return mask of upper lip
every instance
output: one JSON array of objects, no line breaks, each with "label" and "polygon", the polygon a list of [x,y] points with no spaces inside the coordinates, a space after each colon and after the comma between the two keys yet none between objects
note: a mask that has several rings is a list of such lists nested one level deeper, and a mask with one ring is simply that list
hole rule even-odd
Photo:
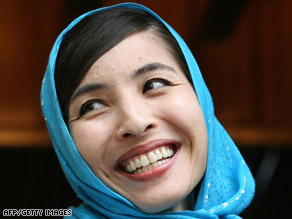
[{"label": "upper lip", "polygon": [[175,147],[177,149],[181,144],[181,143],[175,140],[167,139],[155,139],[157,140],[152,140],[147,142],[143,144],[138,145],[128,151],[118,158],[118,159],[115,166],[117,168],[122,162],[127,160],[140,154],[143,154],[154,149],[162,146],[171,145]]}]

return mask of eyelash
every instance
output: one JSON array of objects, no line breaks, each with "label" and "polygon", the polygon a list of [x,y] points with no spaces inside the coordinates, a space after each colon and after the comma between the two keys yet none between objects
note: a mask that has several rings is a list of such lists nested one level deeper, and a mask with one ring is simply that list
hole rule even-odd
[{"label": "eyelash", "polygon": [[[151,92],[149,91],[159,89],[162,87],[166,86],[170,86],[171,84],[170,82],[164,79],[160,78],[154,78],[149,80],[144,84],[142,93],[145,94],[148,92]],[[82,105],[79,112],[79,116],[81,117],[93,110],[95,110],[94,107],[94,105],[99,104],[97,105],[104,105],[102,101],[98,99],[93,99],[89,100],[83,104]],[[153,87],[154,82],[161,83],[163,86],[157,88]],[[152,87],[149,87],[149,85],[152,85]],[[99,106],[101,107],[103,106]],[[91,108],[88,108],[89,107]]]},{"label": "eyelash", "polygon": [[[86,102],[81,106],[80,111],[79,113],[80,117],[88,113],[93,110],[94,110],[93,106],[97,104],[102,105],[104,105],[101,100],[95,99],[91,100],[90,100]],[[86,108],[89,107],[90,107],[90,109]]]},{"label": "eyelash", "polygon": [[[147,88],[147,85],[148,87],[152,82],[152,84],[156,82],[162,83],[163,85],[162,87],[167,86],[170,86],[171,84],[170,82],[164,79],[160,78],[154,78],[149,80],[144,84],[143,89],[143,94],[144,94],[152,90],[155,90],[161,88],[160,86],[159,88],[153,88],[149,90],[146,90]],[[149,89],[149,87],[148,88]]]}]

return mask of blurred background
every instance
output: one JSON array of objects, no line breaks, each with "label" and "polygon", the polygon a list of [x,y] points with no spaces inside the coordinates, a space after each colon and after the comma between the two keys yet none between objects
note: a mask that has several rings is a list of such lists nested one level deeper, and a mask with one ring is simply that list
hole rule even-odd
[{"label": "blurred background", "polygon": [[[187,42],[197,60],[214,100],[216,115],[235,141],[250,167],[258,185],[253,203],[240,215],[246,218],[283,218],[288,215],[292,190],[291,168],[292,152],[292,100],[291,96],[292,68],[292,0],[223,0],[136,0],[152,9],[170,24]],[[39,96],[42,78],[45,70],[50,50],[58,34],[77,16],[91,9],[127,1],[105,0],[18,0],[10,1],[0,0],[0,163],[1,176],[0,187],[0,203],[1,211],[5,208],[65,208],[80,203],[64,177],[54,152],[41,115]]]}]

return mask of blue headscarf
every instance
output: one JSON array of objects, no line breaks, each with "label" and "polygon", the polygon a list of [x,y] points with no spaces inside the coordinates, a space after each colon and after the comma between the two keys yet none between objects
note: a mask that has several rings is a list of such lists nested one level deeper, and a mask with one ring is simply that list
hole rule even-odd
[{"label": "blue headscarf", "polygon": [[[41,102],[43,113],[52,142],[62,168],[70,184],[80,199],[85,202],[76,208],[72,208],[72,217],[89,218],[180,218],[237,218],[239,213],[248,206],[254,194],[255,183],[249,169],[233,141],[215,117],[212,99],[207,87],[203,79],[196,61],[191,52],[181,37],[164,21],[156,14],[149,9],[141,5],[133,3],[125,3],[110,7],[102,8],[89,12],[77,18],[60,34],[55,43],[51,52],[45,75],[43,81],[41,93]],[[206,171],[201,183],[200,190],[196,202],[194,210],[192,211],[171,212],[158,214],[147,214],[141,211],[128,200],[124,197],[113,191],[102,183],[94,174],[80,155],[69,132],[68,128],[64,122],[55,87],[54,76],[56,60],[60,45],[66,33],[83,18],[91,14],[113,8],[129,8],[146,11],[152,15],[166,26],[177,41],[185,57],[205,120],[207,125],[208,137],[208,157]]]}]

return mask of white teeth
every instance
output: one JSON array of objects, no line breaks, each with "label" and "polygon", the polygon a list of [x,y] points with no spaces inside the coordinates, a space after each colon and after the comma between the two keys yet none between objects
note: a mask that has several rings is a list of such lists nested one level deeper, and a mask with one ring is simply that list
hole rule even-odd
[{"label": "white teeth", "polygon": [[157,158],[157,160],[160,160],[162,157],[162,155],[158,149],[157,151],[156,149],[155,154]]},{"label": "white teeth", "polygon": [[142,155],[140,158],[141,164],[144,168],[145,167],[150,163],[148,159],[145,155]]},{"label": "white teeth", "polygon": [[130,166],[133,171],[135,171],[137,168],[134,162],[132,161],[130,161]]},{"label": "white teeth", "polygon": [[171,155],[171,152],[170,152],[169,148],[166,149],[168,157],[172,156]]},{"label": "white teeth", "polygon": [[170,159],[164,159],[166,160],[162,160],[162,164],[168,161]]},{"label": "white teeth", "polygon": [[[135,171],[134,170],[134,174],[138,174],[144,172],[142,168],[138,169]],[[148,171],[147,167],[142,167],[145,168],[145,171]]]},{"label": "white teeth", "polygon": [[128,172],[132,172],[132,170],[129,164],[126,166],[126,171]]},{"label": "white teeth", "polygon": [[161,153],[164,158],[167,158],[168,157],[166,149],[164,147],[161,149]]},{"label": "white teeth", "polygon": [[[127,164],[125,168],[126,172],[135,174],[144,172],[156,167],[166,162],[172,157],[174,153],[173,149],[169,148],[161,147],[160,151],[159,149],[158,149],[154,151],[150,151],[147,155],[147,156],[144,154],[139,157],[137,157],[133,160],[130,160],[128,164]],[[168,159],[163,159],[163,158],[167,158]]]},{"label": "white teeth", "polygon": [[142,166],[140,161],[137,157],[135,160],[135,164],[137,168],[140,168]]},{"label": "white teeth", "polygon": [[166,158],[168,159],[165,159],[161,161],[156,162],[152,164],[149,164],[148,166],[140,168],[134,171],[134,174],[137,174],[148,171],[162,164],[168,162],[166,161],[170,160],[170,158]]},{"label": "white teeth", "polygon": [[157,157],[156,156],[153,152],[149,152],[148,154],[148,158],[151,164],[152,163],[153,163],[157,161]]}]

